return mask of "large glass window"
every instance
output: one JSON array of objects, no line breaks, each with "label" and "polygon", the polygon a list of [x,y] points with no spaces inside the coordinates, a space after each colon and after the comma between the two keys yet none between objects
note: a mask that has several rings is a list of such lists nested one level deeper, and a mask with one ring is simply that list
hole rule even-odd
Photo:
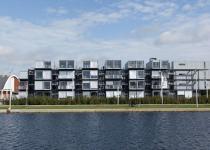
[{"label": "large glass window", "polygon": [[90,77],[90,71],[88,70],[84,70],[82,71],[83,73],[83,79],[90,79],[91,75]]},{"label": "large glass window", "polygon": [[106,89],[114,89],[121,88],[121,81],[106,81]]},{"label": "large glass window", "polygon": [[83,68],[90,68],[90,61],[83,61]]},{"label": "large glass window", "polygon": [[86,90],[90,89],[90,83],[88,82],[84,82],[83,85],[83,89]]},{"label": "large glass window", "polygon": [[49,61],[45,61],[44,63],[44,67],[47,68],[51,68],[51,62]]},{"label": "large glass window", "polygon": [[44,86],[43,84],[44,88],[45,89],[49,89],[50,91],[51,87],[49,86],[51,86],[50,82],[44,82]]},{"label": "large glass window", "polygon": [[73,69],[74,67],[74,61],[72,60],[60,60],[59,63],[59,67],[62,68],[69,68]]},{"label": "large glass window", "polygon": [[111,71],[106,71],[106,78],[112,78],[110,79],[115,78],[121,78],[122,77],[120,69],[119,71],[109,70]]},{"label": "large glass window", "polygon": [[43,71],[39,70],[36,70],[36,74],[34,75],[36,75],[36,79],[43,79]]},{"label": "large glass window", "polygon": [[60,61],[59,64],[60,68],[66,68],[66,61]]},{"label": "large glass window", "polygon": [[153,68],[155,69],[159,69],[160,67],[160,63],[158,62],[153,62]]},{"label": "large glass window", "polygon": [[120,69],[121,67],[121,60],[107,60],[106,63],[106,65],[105,65],[107,69]]}]

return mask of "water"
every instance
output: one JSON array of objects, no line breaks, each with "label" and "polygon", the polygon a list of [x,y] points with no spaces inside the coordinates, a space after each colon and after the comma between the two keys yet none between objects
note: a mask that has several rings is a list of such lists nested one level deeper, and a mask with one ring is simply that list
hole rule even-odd
[{"label": "water", "polygon": [[0,150],[13,150],[38,149],[36,150],[45,149],[55,150],[59,149],[61,150],[70,149],[74,150],[77,149],[103,150],[141,149],[162,150],[166,149],[173,150],[177,149],[192,150],[210,149],[210,112],[159,112],[161,113],[153,112],[141,113],[135,112],[124,113],[45,113],[23,114],[0,114]]}]

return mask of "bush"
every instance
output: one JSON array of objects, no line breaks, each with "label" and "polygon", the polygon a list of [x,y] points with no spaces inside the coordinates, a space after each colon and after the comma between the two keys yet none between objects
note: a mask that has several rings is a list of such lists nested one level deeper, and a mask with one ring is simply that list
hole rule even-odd
[{"label": "bush", "polygon": [[[48,97],[43,97],[45,96],[41,97],[31,97],[27,99],[26,98],[20,99],[16,99],[12,101],[12,104],[15,105],[26,105],[24,104],[33,105],[67,105],[86,104],[117,104],[117,97],[110,98],[100,97],[77,97],[73,99],[71,97],[63,99],[59,99]],[[140,104],[161,104],[162,102],[161,97],[157,96],[152,96],[154,97],[150,97],[138,98],[129,99],[126,97],[120,97],[119,100],[120,104],[133,104],[131,105]],[[195,104],[196,102],[196,98],[194,97],[188,99],[181,97],[171,97],[167,96],[169,97],[164,97],[164,104]],[[198,98],[199,104],[209,104],[210,102],[210,96],[207,100],[206,96],[201,96]],[[4,103],[8,104],[8,100]]]}]

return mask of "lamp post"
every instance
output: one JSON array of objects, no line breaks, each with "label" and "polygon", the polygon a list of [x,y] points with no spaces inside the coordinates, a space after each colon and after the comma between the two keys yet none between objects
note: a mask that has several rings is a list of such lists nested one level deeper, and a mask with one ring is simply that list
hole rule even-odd
[{"label": "lamp post", "polygon": [[119,106],[119,85],[117,88],[117,94],[118,92],[117,97],[118,95],[117,99],[117,103]]},{"label": "lamp post", "polygon": [[163,105],[163,76],[161,71],[160,70],[161,82],[161,86],[160,84],[161,88],[161,99]]},{"label": "lamp post", "polygon": [[10,88],[9,93],[10,91],[9,100],[9,106],[8,110],[11,111],[11,106],[12,94],[12,90]]},{"label": "lamp post", "polygon": [[195,83],[196,87],[196,106],[198,109],[198,86],[197,79],[198,81],[197,77],[198,79],[197,71],[196,69],[196,79],[195,77],[196,85]]},{"label": "lamp post", "polygon": [[208,82],[206,80],[206,96],[208,100]]}]

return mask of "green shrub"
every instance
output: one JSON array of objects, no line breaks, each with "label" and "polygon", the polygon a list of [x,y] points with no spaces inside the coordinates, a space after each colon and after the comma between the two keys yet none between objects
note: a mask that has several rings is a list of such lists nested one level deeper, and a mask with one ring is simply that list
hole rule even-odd
[{"label": "green shrub", "polygon": [[[12,101],[12,104],[15,105],[26,105],[24,104],[33,105],[67,105],[86,104],[117,104],[117,97],[108,98],[102,97],[76,97],[73,99],[70,97],[63,99],[59,99],[47,97],[42,96],[44,97],[31,97],[27,99],[26,98],[20,99],[16,99]],[[157,96],[149,97],[148,95],[147,97],[141,98],[137,98],[129,99],[126,97],[120,97],[119,100],[120,104],[133,104],[131,105],[138,104],[161,104],[162,102],[161,97]],[[194,97],[188,99],[181,97],[171,97],[169,96],[165,97],[164,95],[164,104],[195,104],[196,102],[196,98]],[[198,98],[199,104],[209,104],[210,102],[210,96],[207,100],[206,96],[201,96]],[[8,101],[5,101],[5,104],[8,104]]]}]

